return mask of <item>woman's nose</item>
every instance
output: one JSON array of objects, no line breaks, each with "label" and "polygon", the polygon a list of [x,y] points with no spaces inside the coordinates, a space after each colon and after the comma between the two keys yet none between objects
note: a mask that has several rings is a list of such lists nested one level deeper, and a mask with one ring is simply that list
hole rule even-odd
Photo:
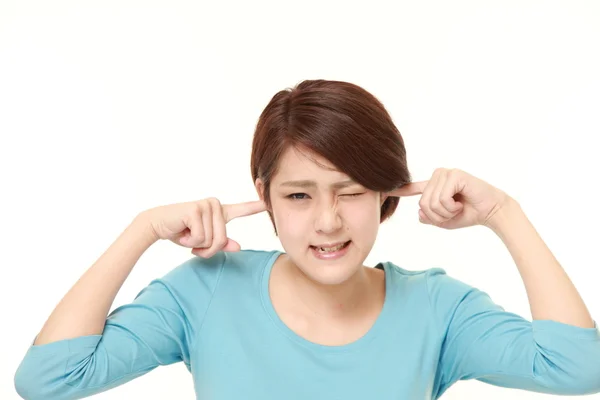
[{"label": "woman's nose", "polygon": [[330,233],[340,229],[342,225],[342,221],[338,211],[337,200],[334,201],[324,202],[318,206],[316,211],[315,226],[315,230],[325,233]]}]

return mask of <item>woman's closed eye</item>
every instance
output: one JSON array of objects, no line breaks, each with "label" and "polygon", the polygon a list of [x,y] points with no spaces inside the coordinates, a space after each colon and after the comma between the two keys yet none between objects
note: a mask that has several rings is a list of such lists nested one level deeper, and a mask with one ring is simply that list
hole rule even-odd
[{"label": "woman's closed eye", "polygon": [[356,193],[342,194],[339,196],[352,197],[356,197],[361,195],[365,193],[363,192],[359,193]]}]

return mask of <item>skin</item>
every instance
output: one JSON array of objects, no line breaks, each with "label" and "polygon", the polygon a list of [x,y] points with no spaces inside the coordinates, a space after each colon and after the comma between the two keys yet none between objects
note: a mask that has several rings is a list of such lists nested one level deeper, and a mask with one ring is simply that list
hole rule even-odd
[{"label": "skin", "polygon": [[464,171],[457,169],[437,168],[429,180],[411,183],[388,194],[394,196],[411,196],[420,195],[419,206],[419,220],[423,223],[446,229],[456,229],[479,225],[484,226],[492,230],[506,247],[514,261],[525,287],[533,320],[549,320],[583,328],[594,328],[595,324],[583,300],[567,274],[530,221],[516,200],[501,190],[482,180]]},{"label": "skin", "polygon": [[[278,259],[272,273],[270,287],[273,304],[285,323],[302,335],[318,343],[335,345],[351,342],[366,333],[379,313],[385,297],[382,272],[362,265],[376,238],[379,222],[379,207],[387,196],[420,196],[418,216],[422,223],[445,229],[456,229],[479,225],[489,228],[499,237],[510,253],[523,280],[534,320],[549,320],[584,328],[594,328],[594,323],[586,306],[569,277],[535,229],[516,200],[492,185],[461,170],[437,168],[429,180],[409,184],[385,194],[366,191],[353,199],[342,195],[362,192],[360,187],[332,188],[332,183],[348,179],[341,172],[325,168],[294,152],[287,152],[272,187],[272,210],[282,243],[288,254]],[[262,195],[262,184],[259,180],[255,183],[262,200],[223,206],[214,198],[154,208],[140,213],[101,256],[80,278],[66,294],[53,311],[35,340],[35,345],[42,345],[64,339],[101,333],[108,312],[118,291],[141,255],[157,240],[170,240],[189,249],[197,256],[210,257],[218,251],[239,251],[240,244],[227,237],[225,226],[231,219],[266,211]],[[352,239],[353,247],[347,256],[336,262],[318,263],[310,257],[309,244]],[[307,201],[292,202],[282,190],[282,183],[288,180],[309,179],[314,181],[314,186],[303,191],[311,198]],[[318,163],[330,165],[321,159]]]},{"label": "skin", "polygon": [[[330,162],[320,156],[290,147],[282,155],[277,173],[272,179],[270,197],[274,221],[285,253],[275,262],[270,282],[271,298],[275,308],[283,321],[300,335],[322,344],[339,344],[355,340],[366,332],[374,322],[382,307],[385,295],[384,275],[382,271],[366,267],[363,263],[373,247],[380,224],[380,209],[387,196],[367,189],[336,169]],[[309,246],[319,244],[343,242],[351,240],[346,256],[336,260],[318,260]],[[258,179],[256,183],[257,192],[263,198],[263,183]]]},{"label": "skin", "polygon": [[[375,240],[379,223],[379,207],[387,196],[402,197],[420,195],[418,215],[420,222],[448,230],[480,225],[491,229],[501,240],[511,255],[523,281],[534,320],[550,320],[584,328],[594,328],[594,322],[583,300],[567,274],[538,233],[516,200],[503,191],[480,179],[459,169],[437,168],[429,180],[409,184],[385,194],[370,192],[356,186],[356,190],[336,191],[331,189],[331,183],[347,179],[343,173],[333,170],[327,161],[313,154],[306,156],[292,149],[284,154],[279,172],[272,184],[272,211],[282,244],[288,255],[277,262],[278,272],[273,272],[271,293],[274,302],[281,312],[283,320],[298,332],[323,344],[342,344],[356,339],[366,332],[376,318],[385,297],[383,282],[362,265]],[[313,259],[307,245],[321,242],[321,238],[333,241],[352,239],[356,244],[347,256],[336,262],[322,263]],[[289,180],[314,180],[314,186],[300,190],[287,190],[282,183]],[[287,196],[295,192],[308,193],[297,197],[302,198],[300,204],[288,201]],[[341,195],[350,193],[363,193],[358,198],[348,199]],[[262,194],[262,185],[259,179],[256,183],[257,191]],[[376,300],[369,301],[367,294],[376,294]],[[294,306],[294,300],[300,300],[300,306]],[[346,330],[346,335],[334,333]]]}]

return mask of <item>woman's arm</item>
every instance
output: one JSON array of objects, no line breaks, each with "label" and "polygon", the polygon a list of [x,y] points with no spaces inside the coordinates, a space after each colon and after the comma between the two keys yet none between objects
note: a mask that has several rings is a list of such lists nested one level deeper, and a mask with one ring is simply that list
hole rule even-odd
[{"label": "woman's arm", "polygon": [[61,340],[90,335],[98,335],[102,334],[108,312],[119,290],[142,254],[157,240],[154,235],[150,225],[142,212],[133,221],[91,267],[87,270],[62,299],[51,314],[36,338],[34,344],[41,345]]},{"label": "woman's arm", "polygon": [[506,205],[490,219],[486,225],[498,235],[506,246],[515,262],[524,283],[528,297],[533,320],[551,320],[584,328],[594,328],[594,322],[580,295],[566,273],[535,229],[517,202],[512,198]]}]

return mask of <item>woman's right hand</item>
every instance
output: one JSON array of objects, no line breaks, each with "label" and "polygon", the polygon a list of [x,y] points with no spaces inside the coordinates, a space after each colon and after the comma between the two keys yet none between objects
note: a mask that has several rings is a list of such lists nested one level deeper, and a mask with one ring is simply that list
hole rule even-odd
[{"label": "woman's right hand", "polygon": [[219,251],[238,251],[242,248],[237,242],[227,237],[226,230],[226,224],[234,218],[255,214],[267,210],[263,200],[227,205],[222,205],[217,198],[208,198],[202,200],[161,206],[147,210],[144,213],[148,219],[156,239],[165,239],[185,247],[192,248],[192,254],[206,258],[210,258]]}]

